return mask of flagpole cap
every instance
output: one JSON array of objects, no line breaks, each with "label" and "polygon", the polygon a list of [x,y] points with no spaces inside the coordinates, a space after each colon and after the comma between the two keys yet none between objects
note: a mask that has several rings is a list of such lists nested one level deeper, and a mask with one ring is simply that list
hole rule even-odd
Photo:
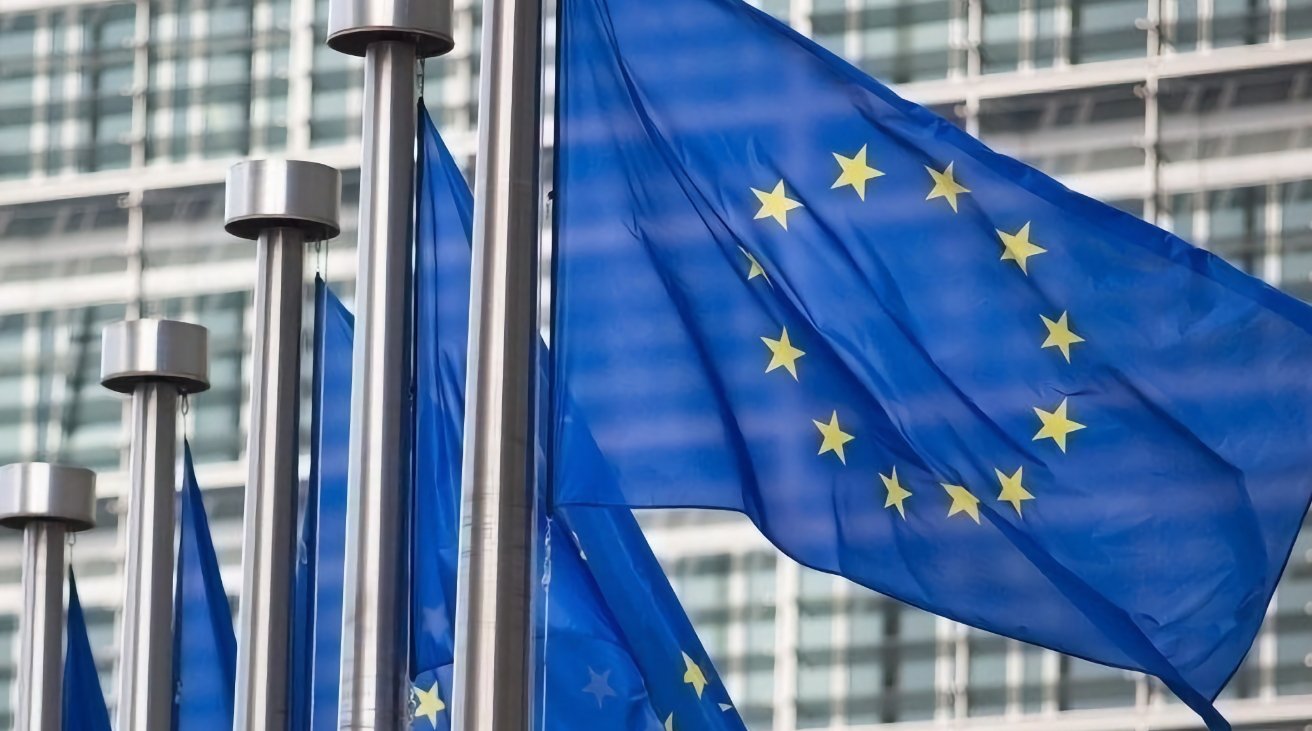
[{"label": "flagpole cap", "polygon": [[62,523],[69,531],[77,532],[87,530],[95,526],[95,473],[88,469],[40,462],[11,463],[0,467],[0,526],[20,530],[33,521],[46,521]]},{"label": "flagpole cap", "polygon": [[292,228],[301,231],[308,240],[328,240],[340,234],[341,174],[330,166],[308,161],[277,159],[240,161],[229,168],[226,180],[225,209],[225,230],[234,236],[253,240],[271,228]]},{"label": "flagpole cap", "polygon": [[112,323],[105,327],[102,338],[101,384],[107,388],[122,393],[131,393],[139,384],[151,382],[172,383],[183,393],[196,393],[208,390],[208,331],[202,326],[179,321],[155,319],[135,319]]},{"label": "flagpole cap", "polygon": [[330,0],[327,45],[340,53],[363,57],[369,45],[380,42],[395,41],[413,43],[420,58],[438,56],[448,53],[454,46],[452,31],[452,0]]}]

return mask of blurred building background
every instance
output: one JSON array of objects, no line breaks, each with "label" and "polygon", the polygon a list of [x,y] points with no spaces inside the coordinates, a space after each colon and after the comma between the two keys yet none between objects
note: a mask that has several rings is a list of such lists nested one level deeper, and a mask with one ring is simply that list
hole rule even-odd
[{"label": "blurred building background", "polygon": [[[353,289],[361,67],[324,46],[327,0],[0,0],[0,462],[56,458],[101,472],[100,527],[78,537],[72,553],[107,691],[114,672],[126,455],[122,402],[98,385],[100,328],[109,321],[138,314],[195,320],[210,328],[213,390],[192,399],[186,418],[229,590],[239,587],[243,454],[254,263],[253,246],[222,233],[222,180],[229,163],[247,156],[282,155],[326,161],[344,171],[344,232],[308,259],[348,299]],[[1297,296],[1312,298],[1312,0],[762,0],[765,9],[987,141],[1084,191],[1165,226]],[[762,731],[895,725],[900,729],[1038,729],[1125,731],[1197,727],[1193,717],[1154,682],[963,628],[779,558],[743,520],[717,514],[645,514],[644,524],[751,728]],[[1300,539],[1261,636],[1224,696],[1228,717],[1248,731],[1312,729],[1312,532]],[[457,156],[472,160],[481,6],[456,0],[456,52],[428,64],[425,85],[429,105]],[[0,686],[11,685],[19,601],[17,535],[0,535]],[[0,689],[0,726],[9,723],[10,693]]]}]

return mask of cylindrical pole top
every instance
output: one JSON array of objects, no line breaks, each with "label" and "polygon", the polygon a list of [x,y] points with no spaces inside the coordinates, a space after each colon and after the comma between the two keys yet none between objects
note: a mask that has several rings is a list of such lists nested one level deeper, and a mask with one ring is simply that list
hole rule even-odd
[{"label": "cylindrical pole top", "polygon": [[413,44],[420,58],[444,55],[453,48],[451,0],[330,0],[327,45],[341,53],[363,57],[369,44],[385,41],[401,41]]},{"label": "cylindrical pole top", "polygon": [[85,531],[95,526],[95,472],[82,468],[39,462],[11,463],[0,468],[0,526],[20,529],[35,520],[61,522],[70,531]]},{"label": "cylindrical pole top", "polygon": [[341,175],[335,168],[317,163],[297,160],[249,160],[236,163],[228,170],[225,201],[225,229],[234,236],[254,240],[266,229],[281,227],[298,229],[310,240],[334,239],[340,232]]},{"label": "cylindrical pole top", "polygon": [[197,393],[209,389],[207,346],[208,332],[203,326],[177,321],[153,319],[136,319],[112,323],[105,327],[102,336],[101,383],[107,388],[122,393],[130,393],[142,382],[166,382],[174,384],[181,393]]}]

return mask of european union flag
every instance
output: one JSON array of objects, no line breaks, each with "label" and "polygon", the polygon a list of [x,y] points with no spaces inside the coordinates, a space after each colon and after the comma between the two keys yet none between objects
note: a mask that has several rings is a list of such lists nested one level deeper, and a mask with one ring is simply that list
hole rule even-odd
[{"label": "european union flag", "polygon": [[[564,520],[566,531],[553,531],[544,509],[539,511],[538,547],[548,564],[534,632],[538,654],[537,710],[547,729],[611,728],[637,731],[743,729],[724,688],[631,514],[626,509],[586,508]],[[413,729],[449,729],[450,692],[454,655],[453,636],[458,547],[465,376],[471,268],[472,200],[468,187],[427,113],[421,109],[416,258],[416,376],[412,577],[412,629]],[[349,359],[349,343],[324,357]],[[592,558],[586,561],[572,533]]]},{"label": "european union flag", "polygon": [[292,729],[336,731],[339,694],[347,499],[347,469],[349,436],[353,316],[320,277],[316,277],[316,304],[314,330],[310,473],[298,541],[298,563],[294,581],[292,671],[290,711]]},{"label": "european union flag", "polygon": [[[745,512],[778,547],[800,561],[967,624],[1107,664],[1157,675],[1216,730],[1228,727],[1211,703],[1251,645],[1305,513],[1312,485],[1312,310],[1158,228],[1068,190],[1038,171],[994,152],[945,120],[901,98],[837,57],[739,0],[563,0],[558,97],[554,485],[556,503],[719,508]],[[596,440],[612,479],[587,479],[576,456]]]},{"label": "european union flag", "polygon": [[88,636],[88,632],[72,569],[68,573],[69,586],[68,605],[66,620],[66,643],[62,687],[61,724],[63,731],[111,731],[111,726]]},{"label": "european union flag", "polygon": [[174,675],[174,728],[178,731],[230,731],[233,723],[236,658],[236,641],[229,602],[225,592],[189,445],[184,443],[184,475],[181,499],[181,521],[175,588],[173,657]]}]

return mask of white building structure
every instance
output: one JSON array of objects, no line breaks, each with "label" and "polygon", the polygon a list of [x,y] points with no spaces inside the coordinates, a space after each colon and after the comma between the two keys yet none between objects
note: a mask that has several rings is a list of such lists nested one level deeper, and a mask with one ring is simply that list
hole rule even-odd
[{"label": "white building structure", "polygon": [[[241,485],[255,259],[252,245],[222,233],[222,187],[225,168],[242,157],[276,155],[324,161],[344,171],[343,236],[320,247],[309,263],[349,298],[353,276],[361,79],[359,63],[324,47],[327,0],[0,0],[0,462],[54,458],[100,471],[100,526],[71,548],[106,689],[112,687],[123,545],[117,531],[127,479],[122,401],[98,385],[100,327],[136,313],[199,321],[210,329],[212,390],[193,399],[186,418],[229,590],[240,587]],[[1312,0],[762,0],[767,10],[1004,151],[1019,156],[1076,188],[1164,225],[1295,295],[1312,298]],[[669,513],[643,516],[648,533],[751,728],[762,731],[826,728],[1118,731],[1197,728],[1195,718],[1155,682],[960,627],[780,558],[745,521],[724,515]],[[1245,731],[1312,730],[1312,537],[1302,536],[1254,650],[1225,693],[1224,711]],[[456,0],[456,51],[427,65],[427,102],[454,151],[468,161],[473,153],[481,6],[471,0]],[[11,679],[19,601],[17,534],[0,536],[0,686]],[[0,727],[9,722],[10,693],[0,691]]]}]

